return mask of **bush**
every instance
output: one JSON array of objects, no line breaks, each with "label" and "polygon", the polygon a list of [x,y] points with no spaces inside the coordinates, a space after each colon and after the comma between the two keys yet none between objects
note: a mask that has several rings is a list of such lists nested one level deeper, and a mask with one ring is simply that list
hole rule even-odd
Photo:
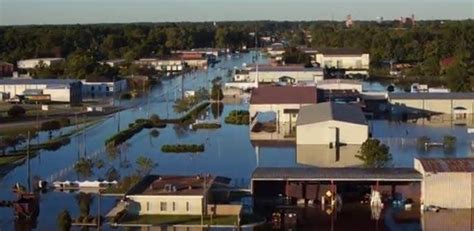
[{"label": "bush", "polygon": [[229,124],[244,125],[248,125],[249,123],[250,118],[249,117],[249,112],[245,110],[234,110],[230,112],[228,116],[224,119],[225,123]]},{"label": "bush", "polygon": [[61,129],[62,126],[61,125],[60,121],[56,120],[50,120],[52,121],[47,121],[42,123],[41,126],[41,131],[52,131]]},{"label": "bush", "polygon": [[221,127],[221,125],[220,124],[208,123],[198,123],[200,124],[195,124],[191,127],[196,130],[199,129],[216,129]]},{"label": "bush", "polygon": [[160,132],[158,130],[154,129],[150,132],[150,135],[155,138],[159,136]]},{"label": "bush", "polygon": [[161,121],[160,117],[156,114],[152,114],[150,117],[151,122],[152,122],[156,124],[160,123]]},{"label": "bush", "polygon": [[456,144],[457,138],[453,136],[447,135],[443,137],[443,144],[445,149],[451,150],[456,148]]},{"label": "bush", "polygon": [[17,105],[12,106],[7,112],[8,116],[9,116],[13,118],[18,117],[22,117],[26,114],[26,110],[22,107]]},{"label": "bush", "polygon": [[178,153],[193,152],[191,153],[200,152],[204,152],[204,148],[205,149],[203,144],[197,145],[199,144],[176,144],[174,145],[163,145],[161,149],[162,152],[171,153]]}]

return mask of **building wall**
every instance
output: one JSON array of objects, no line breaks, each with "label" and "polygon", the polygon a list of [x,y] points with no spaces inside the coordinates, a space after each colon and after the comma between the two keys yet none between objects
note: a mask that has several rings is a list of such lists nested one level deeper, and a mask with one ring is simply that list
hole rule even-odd
[{"label": "building wall", "polygon": [[311,104],[251,104],[249,107],[250,118],[252,118],[259,112],[275,112],[276,116],[277,122],[283,123],[287,122],[289,123],[290,121],[296,124],[297,113],[292,116],[288,116],[290,115],[284,113],[285,108],[286,109],[299,109],[303,106]]},{"label": "building wall", "polygon": [[298,145],[303,144],[312,144],[329,145],[329,143],[336,143],[337,131],[339,134],[339,143],[350,144],[361,144],[367,140],[369,130],[368,125],[364,125],[348,123],[344,122],[331,120],[331,121],[302,125],[297,126],[296,140]]},{"label": "building wall", "polygon": [[445,208],[460,209],[473,208],[472,195],[472,173],[458,173],[452,172],[446,173],[430,173],[424,174],[424,177],[422,185],[422,194],[421,198],[425,205],[433,205]]},{"label": "building wall", "polygon": [[402,108],[413,108],[419,110],[423,110],[440,113],[449,114],[453,114],[454,107],[463,107],[467,109],[467,113],[472,114],[474,113],[474,100],[466,99],[461,100],[457,99],[453,100],[448,99],[444,100],[433,100],[411,99],[412,100],[404,99],[389,99],[390,103],[395,106],[396,110],[406,110]]},{"label": "building wall", "polygon": [[325,144],[326,145],[297,145],[296,150],[296,162],[300,164],[317,167],[360,167],[364,164],[360,159],[355,156],[360,149],[360,145],[349,145],[343,146],[336,148],[329,148],[329,145]]},{"label": "building wall", "polygon": [[[133,206],[131,206],[132,213],[137,213],[140,215],[163,214],[174,215],[180,214],[181,215],[200,215],[203,211],[203,196],[175,196],[171,195],[161,196],[155,195],[151,196],[141,195],[132,195],[127,197],[137,203]],[[166,210],[162,211],[161,208],[161,202],[166,203]],[[189,209],[188,211],[185,204],[189,203]],[[173,211],[173,202],[175,206]]]},{"label": "building wall", "polygon": [[127,89],[127,81],[125,80],[118,80],[120,81],[112,82],[83,82],[82,91],[83,94],[88,95],[94,94],[97,95],[101,95],[116,92],[121,92]]},{"label": "building wall", "polygon": [[369,69],[369,65],[370,61],[369,54],[355,55],[326,55],[319,53],[320,54],[316,54],[316,62],[320,64],[322,68],[323,67],[331,67],[345,69]]},{"label": "building wall", "polygon": [[39,65],[42,62],[45,66],[50,67],[48,66],[59,64],[65,60],[60,58],[58,59],[52,59],[46,58],[44,59],[37,59],[21,60],[17,62],[17,64],[18,68],[23,69],[32,69]]},{"label": "building wall", "polygon": [[[285,76],[291,77],[295,79],[296,79],[297,83],[299,81],[311,81],[316,82],[324,79],[324,75],[322,70],[317,70],[319,71],[260,71],[258,72],[258,76],[259,82],[279,82],[279,78]],[[255,81],[256,75],[257,77],[257,72],[255,71],[250,71],[249,76],[249,81]]]}]

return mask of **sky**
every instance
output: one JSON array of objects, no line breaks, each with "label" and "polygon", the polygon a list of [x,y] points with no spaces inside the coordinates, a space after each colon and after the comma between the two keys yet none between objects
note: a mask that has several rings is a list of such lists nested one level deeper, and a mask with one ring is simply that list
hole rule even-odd
[{"label": "sky", "polygon": [[105,23],[153,22],[206,21],[283,20],[336,20],[340,21],[345,19],[346,15],[351,14],[354,20],[375,20],[379,17],[390,20],[403,16],[407,17],[414,13],[418,20],[445,19],[474,19],[474,0],[0,0],[0,25],[49,24],[72,24]]}]

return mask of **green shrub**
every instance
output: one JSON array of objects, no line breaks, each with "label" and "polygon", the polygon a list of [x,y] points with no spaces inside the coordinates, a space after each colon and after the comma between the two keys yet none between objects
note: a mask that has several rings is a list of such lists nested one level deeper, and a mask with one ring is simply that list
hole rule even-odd
[{"label": "green shrub", "polygon": [[25,115],[26,111],[23,107],[17,105],[13,105],[15,106],[10,107],[7,113],[8,115],[9,116],[13,118],[16,117],[23,117]]},{"label": "green shrub", "polygon": [[195,124],[191,127],[196,130],[199,129],[216,129],[221,127],[221,125],[220,124],[208,123],[198,123],[200,124]]},{"label": "green shrub", "polygon": [[456,146],[457,138],[453,136],[447,135],[443,137],[443,144],[446,149],[451,150],[456,148]]},{"label": "green shrub", "polygon": [[173,145],[163,145],[161,149],[162,152],[171,153],[182,153],[189,152],[193,153],[198,152],[204,152],[205,148],[203,144],[197,145],[199,144],[177,144]]},{"label": "green shrub", "polygon": [[224,120],[224,122],[228,124],[245,125],[249,124],[250,117],[249,116],[249,112],[245,110],[232,110]]}]

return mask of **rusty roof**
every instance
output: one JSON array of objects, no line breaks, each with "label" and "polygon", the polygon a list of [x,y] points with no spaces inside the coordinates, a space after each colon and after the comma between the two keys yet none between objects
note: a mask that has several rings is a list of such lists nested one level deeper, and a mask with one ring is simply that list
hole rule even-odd
[{"label": "rusty roof", "polygon": [[317,91],[316,87],[288,86],[262,86],[253,90],[250,101],[251,104],[317,104]]},{"label": "rusty roof", "polygon": [[190,195],[204,195],[204,183],[206,179],[206,189],[209,189],[213,185],[215,177],[209,176],[206,177],[197,175],[193,176],[178,176],[170,175],[166,176],[154,175],[149,175],[145,177],[131,189],[127,193],[127,195]]},{"label": "rusty roof", "polygon": [[418,158],[425,172],[474,172],[474,158]]}]

